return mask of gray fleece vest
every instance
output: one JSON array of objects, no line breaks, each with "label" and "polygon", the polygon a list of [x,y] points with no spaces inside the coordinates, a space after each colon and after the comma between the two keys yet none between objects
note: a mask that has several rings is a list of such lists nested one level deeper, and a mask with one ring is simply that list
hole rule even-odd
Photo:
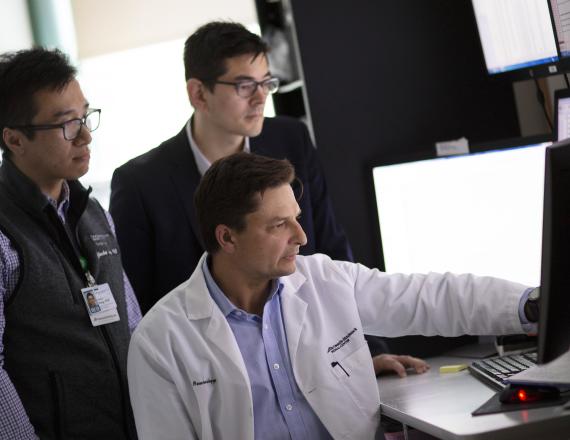
[{"label": "gray fleece vest", "polygon": [[[126,361],[129,336],[122,268],[118,246],[101,207],[78,182],[70,181],[70,204],[67,216],[68,228],[64,227],[55,210],[35,185],[6,158],[0,168],[0,229],[7,235],[18,252],[21,264],[19,283],[5,306],[6,325],[4,335],[4,367],[14,384],[32,424],[41,439],[136,439],[126,381]],[[87,259],[90,272],[98,284],[108,283],[117,303],[120,321],[99,327],[92,327],[80,290],[87,285],[78,254]]]}]

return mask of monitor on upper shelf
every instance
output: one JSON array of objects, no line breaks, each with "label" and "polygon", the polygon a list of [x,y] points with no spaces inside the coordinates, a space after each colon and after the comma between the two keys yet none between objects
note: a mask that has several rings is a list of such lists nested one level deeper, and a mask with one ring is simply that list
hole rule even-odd
[{"label": "monitor on upper shelf", "polygon": [[492,75],[508,73],[515,78],[521,79],[558,73],[559,52],[549,5],[547,0],[472,0],[473,8],[487,70]]},{"label": "monitor on upper shelf", "polygon": [[470,273],[495,276],[534,286],[540,284],[540,273],[545,147],[550,144],[545,137],[473,145],[470,154],[435,158],[435,151],[431,150],[421,157],[384,160],[372,169],[372,177],[375,194],[380,242],[378,253],[379,266],[390,272],[441,272]]}]

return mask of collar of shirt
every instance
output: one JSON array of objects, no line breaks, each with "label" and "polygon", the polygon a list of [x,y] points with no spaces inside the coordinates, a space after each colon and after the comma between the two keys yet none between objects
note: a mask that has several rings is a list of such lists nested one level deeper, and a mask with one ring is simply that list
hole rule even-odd
[{"label": "collar of shirt", "polygon": [[[236,317],[242,317],[255,316],[240,309],[233,304],[222,291],[213,278],[209,269],[208,263],[210,260],[210,255],[203,261],[202,268],[209,294],[227,319],[231,316]],[[279,279],[275,279],[271,287],[271,291],[266,302],[271,301],[275,295],[280,295],[283,288],[283,285]]]},{"label": "collar of shirt", "polygon": [[59,201],[56,200],[46,195],[48,202],[55,208],[58,215],[64,224],[65,222],[65,218],[67,211],[69,207],[70,195],[70,191],[68,183],[64,179],[62,186],[62,190]]},{"label": "collar of shirt", "polygon": [[[191,124],[192,126],[192,118],[186,123],[186,132],[193,155],[199,172],[202,177],[211,165],[211,163],[204,155],[199,148],[196,142],[193,138]],[[244,146],[243,151],[249,153],[250,149],[249,137],[245,137]]]}]

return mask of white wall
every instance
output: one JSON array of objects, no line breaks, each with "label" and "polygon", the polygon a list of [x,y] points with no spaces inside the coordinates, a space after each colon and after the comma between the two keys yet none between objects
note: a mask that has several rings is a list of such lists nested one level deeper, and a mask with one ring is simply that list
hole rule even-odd
[{"label": "white wall", "polygon": [[80,58],[84,58],[188,37],[198,26],[215,19],[230,19],[246,24],[257,22],[254,0],[94,0],[71,0],[75,21]]},{"label": "white wall", "polygon": [[28,48],[32,46],[33,38],[28,12],[26,0],[0,0],[0,53]]}]

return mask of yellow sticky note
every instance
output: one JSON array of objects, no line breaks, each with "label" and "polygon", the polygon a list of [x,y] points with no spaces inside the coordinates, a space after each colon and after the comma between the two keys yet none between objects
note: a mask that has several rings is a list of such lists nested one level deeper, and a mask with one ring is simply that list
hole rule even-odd
[{"label": "yellow sticky note", "polygon": [[440,367],[439,372],[442,373],[455,373],[463,370],[469,367],[468,366],[467,364],[458,364],[456,365],[445,365]]}]

